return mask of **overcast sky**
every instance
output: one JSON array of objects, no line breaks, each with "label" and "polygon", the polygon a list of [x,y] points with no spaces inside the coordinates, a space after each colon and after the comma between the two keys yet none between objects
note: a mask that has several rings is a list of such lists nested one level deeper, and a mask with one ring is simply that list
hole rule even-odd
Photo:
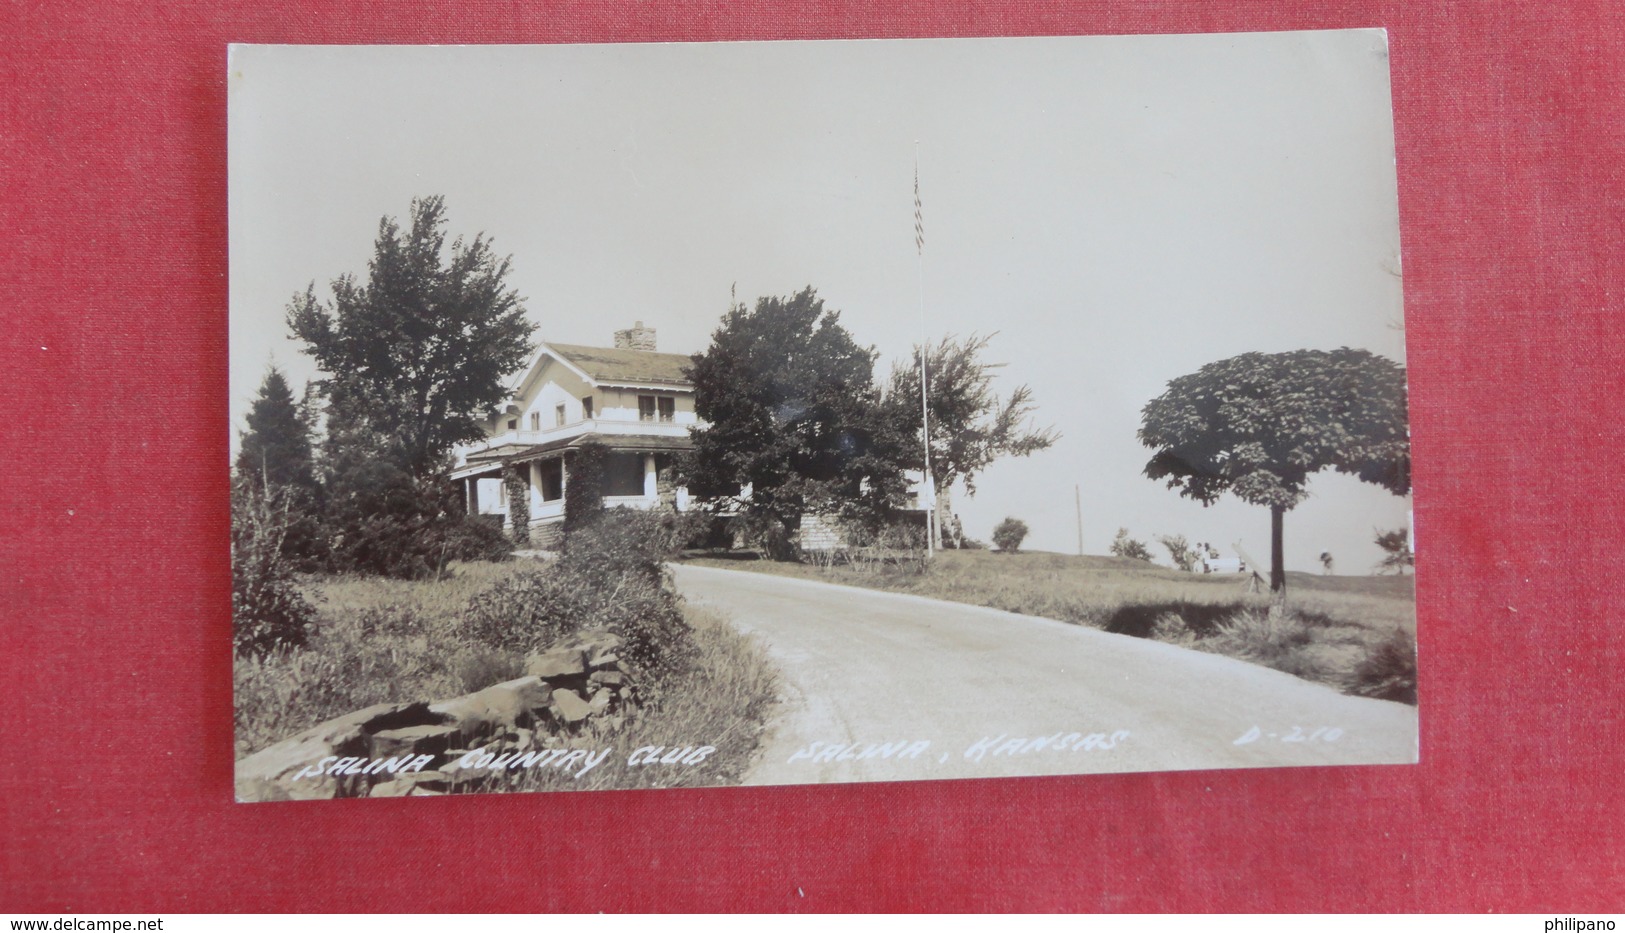
[{"label": "overcast sky", "polygon": [[[998,332],[991,349],[1006,385],[1031,385],[1041,422],[1063,435],[1053,449],[988,469],[975,499],[956,501],[968,535],[983,539],[1008,514],[1031,525],[1030,549],[1076,551],[1075,489],[1081,490],[1084,550],[1103,554],[1119,525],[1145,541],[1162,532],[1242,546],[1267,562],[1269,512],[1228,498],[1207,509],[1142,476],[1149,452],[1135,441],[1140,409],[1174,378],[1240,352],[1356,346],[1403,361],[1399,245],[1386,42],[1380,31],[1205,36],[503,47],[234,47],[229,81],[231,412],[234,435],[270,361],[300,386],[314,370],[285,332],[284,309],[295,292],[365,268],[382,215],[405,218],[413,196],[445,195],[451,235],[485,233],[513,262],[512,278],[544,340],[604,345],[636,319],[657,330],[662,351],[703,351],[735,285],[741,302],[814,286],[857,339],[881,352],[877,379],[919,339],[922,290],[926,336]],[[1363,572],[1379,559],[1372,531],[1405,525],[1409,501],[1328,473],[1311,480],[1312,498],[1286,517],[1288,569],[1319,570],[1318,553],[1331,550],[1340,573]],[[926,242],[923,264],[914,246],[913,183],[917,150]]]}]

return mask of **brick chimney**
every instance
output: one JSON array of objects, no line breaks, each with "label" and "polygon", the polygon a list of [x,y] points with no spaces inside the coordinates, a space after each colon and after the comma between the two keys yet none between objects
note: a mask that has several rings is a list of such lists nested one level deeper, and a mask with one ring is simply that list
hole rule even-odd
[{"label": "brick chimney", "polygon": [[614,344],[616,349],[627,349],[649,351],[656,351],[656,331],[652,328],[645,328],[641,320],[635,322],[634,327],[630,329],[621,330],[614,332]]}]

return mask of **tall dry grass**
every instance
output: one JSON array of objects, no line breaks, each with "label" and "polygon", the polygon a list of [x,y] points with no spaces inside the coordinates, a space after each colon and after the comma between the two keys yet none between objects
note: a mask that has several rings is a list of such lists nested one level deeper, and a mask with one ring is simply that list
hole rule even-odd
[{"label": "tall dry grass", "polygon": [[[577,779],[567,773],[548,768],[510,772],[496,789],[513,792],[715,786],[737,784],[751,765],[763,729],[778,695],[778,676],[756,637],[740,634],[712,610],[685,608],[695,648],[651,685],[645,705],[618,731],[594,727],[569,741],[570,746],[592,750],[613,749],[604,764]],[[638,748],[697,748],[714,747],[700,764],[627,766],[628,757]]]},{"label": "tall dry grass", "polygon": [[[318,607],[318,628],[306,646],[258,657],[238,657],[235,670],[236,753],[241,757],[319,723],[373,704],[450,698],[523,675],[523,653],[469,639],[465,615],[475,596],[536,569],[534,563],[523,562],[458,564],[447,580],[409,581],[357,576],[304,577],[304,596]],[[617,749],[604,764],[577,781],[550,769],[515,773],[505,790],[527,790],[716,785],[736,782],[747,769],[777,691],[777,674],[756,640],[739,634],[713,612],[683,606],[692,644],[639,682],[644,703],[615,731],[595,724],[569,741],[578,747]],[[632,750],[647,745],[716,747],[701,765],[627,768],[624,760]]]},{"label": "tall dry grass", "polygon": [[454,564],[446,579],[411,581],[359,575],[307,576],[300,580],[304,598],[317,607],[316,625],[305,646],[273,652],[262,657],[238,656],[234,663],[234,706],[237,755],[241,757],[319,723],[373,704],[451,697],[511,678],[523,666],[523,658],[498,655],[484,646],[462,642],[456,635],[461,612],[475,594],[524,568],[522,563],[478,563]]}]

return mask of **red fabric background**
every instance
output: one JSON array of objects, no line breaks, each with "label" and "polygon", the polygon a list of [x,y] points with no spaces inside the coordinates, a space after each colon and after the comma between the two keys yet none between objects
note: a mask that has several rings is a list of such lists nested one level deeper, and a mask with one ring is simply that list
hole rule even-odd
[{"label": "red fabric background", "polygon": [[[4,409],[0,425],[0,612],[5,613],[0,911],[898,909],[1606,911],[1624,906],[1625,631],[1618,560],[1625,503],[1618,472],[1625,345],[1625,17],[1616,3],[1098,2],[1023,0],[891,6],[812,0],[791,11],[756,2],[520,4],[473,0],[235,3],[11,3],[0,9],[0,129]],[[1421,766],[244,806],[232,803],[227,503],[225,43],[554,42],[952,36],[1305,29],[1376,25],[1391,31],[1416,462],[1423,740]]]}]

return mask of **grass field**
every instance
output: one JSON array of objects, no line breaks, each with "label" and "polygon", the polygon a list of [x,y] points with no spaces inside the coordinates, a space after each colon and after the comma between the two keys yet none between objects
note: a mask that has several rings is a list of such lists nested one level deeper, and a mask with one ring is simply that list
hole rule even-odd
[{"label": "grass field", "polygon": [[[374,577],[314,576],[303,579],[304,594],[319,610],[318,630],[307,646],[261,658],[237,657],[234,671],[237,757],[242,757],[321,722],[378,703],[447,699],[523,675],[523,657],[470,642],[459,633],[459,620],[473,595],[528,566],[526,562],[454,564],[448,580],[404,581]],[[694,648],[680,666],[663,672],[659,680],[641,682],[647,702],[617,732],[577,736],[575,741],[614,746],[624,755],[639,746],[711,744],[717,748],[702,768],[600,768],[574,783],[547,769],[508,789],[591,789],[731,783],[747,768],[777,691],[776,677],[762,650],[712,613],[684,608]]]},{"label": "grass field", "polygon": [[907,593],[1050,618],[1136,637],[1147,637],[1254,662],[1359,695],[1415,703],[1415,622],[1413,577],[1340,577],[1290,573],[1285,602],[1276,607],[1268,594],[1249,594],[1244,576],[1184,573],[1124,558],[982,551],[940,551],[923,574],[907,566],[848,564],[825,567],[733,557],[690,557],[691,562]]}]

